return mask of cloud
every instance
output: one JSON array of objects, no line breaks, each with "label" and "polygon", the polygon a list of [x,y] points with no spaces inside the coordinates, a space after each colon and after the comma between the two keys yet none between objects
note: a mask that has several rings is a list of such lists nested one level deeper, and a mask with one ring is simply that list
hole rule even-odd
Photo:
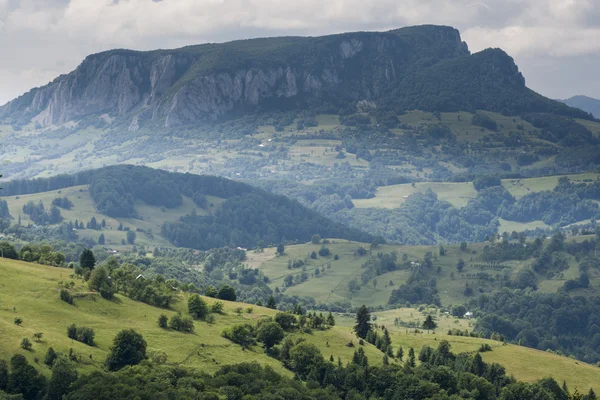
[{"label": "cloud", "polygon": [[[451,25],[460,29],[471,50],[478,50],[488,47],[500,47],[510,53],[525,72],[537,73],[533,68],[546,68],[573,64],[573,60],[597,60],[589,57],[600,52],[600,0],[328,0],[140,0],[0,0],[0,47],[3,51],[3,61],[0,65],[0,104],[35,86],[46,84],[50,77],[73,70],[87,54],[117,47],[141,49],[168,48],[207,42],[216,42],[253,37],[283,35],[316,35],[361,30],[386,30],[408,25],[428,23]],[[567,69],[550,76],[569,78],[569,88],[600,98],[597,86],[585,84],[598,79],[593,75],[578,76],[574,83]],[[556,95],[555,82],[532,79],[535,89]]]}]

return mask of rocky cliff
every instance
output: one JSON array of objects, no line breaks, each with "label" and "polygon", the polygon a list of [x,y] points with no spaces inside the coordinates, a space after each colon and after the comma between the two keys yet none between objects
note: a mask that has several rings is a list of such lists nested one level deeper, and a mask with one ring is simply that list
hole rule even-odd
[{"label": "rocky cliff", "polygon": [[[0,108],[0,120],[17,125],[33,121],[43,126],[59,125],[67,122],[106,114],[128,124],[130,130],[136,130],[149,122],[168,128],[201,121],[216,120],[233,112],[245,112],[262,107],[303,107],[324,104],[336,107],[366,101],[379,106],[397,102],[397,106],[430,108],[436,106],[419,105],[402,93],[422,91],[419,81],[428,78],[426,72],[436,71],[451,61],[469,60],[473,57],[456,29],[440,26],[419,26],[384,32],[361,32],[310,38],[293,37],[258,39],[194,46],[173,50],[145,52],[115,50],[88,56],[73,73],[59,77],[46,86],[34,89]],[[524,80],[509,56],[509,66],[493,65],[472,73],[494,76],[493,81],[521,91],[525,89]],[[435,78],[453,79],[436,72]]]}]

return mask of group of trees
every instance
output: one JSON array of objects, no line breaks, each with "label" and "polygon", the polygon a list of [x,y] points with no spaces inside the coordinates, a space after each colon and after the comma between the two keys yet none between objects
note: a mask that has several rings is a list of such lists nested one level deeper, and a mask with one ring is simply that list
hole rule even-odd
[{"label": "group of trees", "polygon": [[47,212],[42,201],[39,201],[37,204],[32,201],[30,201],[23,206],[23,212],[28,215],[33,222],[38,225],[42,225],[57,224],[61,222],[62,218],[60,211],[57,206],[53,204]]}]

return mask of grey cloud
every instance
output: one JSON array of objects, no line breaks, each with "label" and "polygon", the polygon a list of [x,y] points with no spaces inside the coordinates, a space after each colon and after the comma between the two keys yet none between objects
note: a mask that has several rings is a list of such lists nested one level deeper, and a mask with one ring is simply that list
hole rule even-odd
[{"label": "grey cloud", "polygon": [[[564,97],[576,92],[600,98],[600,87],[590,83],[596,79],[594,69],[579,65],[593,63],[598,70],[600,47],[600,0],[329,0],[174,0],[0,0],[0,46],[4,59],[0,66],[0,104],[31,88],[44,84],[59,74],[69,72],[88,54],[116,47],[142,49],[167,48],[206,42],[217,42],[250,37],[285,35],[317,35],[359,30],[385,30],[407,25],[430,23],[451,25],[459,28],[472,51],[488,47],[501,47],[513,55],[533,88],[554,97]],[[571,72],[575,67],[578,73],[573,77]]]}]

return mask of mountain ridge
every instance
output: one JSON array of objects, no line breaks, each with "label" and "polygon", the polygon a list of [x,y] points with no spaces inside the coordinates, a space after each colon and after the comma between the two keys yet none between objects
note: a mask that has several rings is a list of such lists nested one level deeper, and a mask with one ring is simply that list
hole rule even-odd
[{"label": "mountain ridge", "polygon": [[562,100],[558,100],[572,107],[578,108],[593,115],[595,118],[600,119],[600,100],[588,96],[582,95],[578,95]]},{"label": "mountain ridge", "polygon": [[[189,46],[173,50],[157,50],[146,52],[118,49],[90,55],[73,71],[0,107],[0,119],[17,126],[33,122],[43,127],[58,125],[87,118],[97,119],[107,115],[132,132],[150,124],[166,129],[194,123],[215,121],[229,116],[270,109],[337,109],[357,106],[357,102],[366,101],[378,107],[402,110],[420,107],[432,111],[464,109],[483,109],[514,114],[533,111],[548,112],[588,119],[592,117],[585,113],[544,98],[526,88],[524,79],[513,59],[500,49],[489,49],[472,55],[456,29],[444,26],[424,25],[383,32],[357,32],[317,37],[285,37],[240,40],[226,43]],[[439,100],[437,87],[441,82],[446,83],[447,90]],[[427,101],[417,97],[423,92],[427,93]],[[464,88],[462,82],[476,83]]]}]

